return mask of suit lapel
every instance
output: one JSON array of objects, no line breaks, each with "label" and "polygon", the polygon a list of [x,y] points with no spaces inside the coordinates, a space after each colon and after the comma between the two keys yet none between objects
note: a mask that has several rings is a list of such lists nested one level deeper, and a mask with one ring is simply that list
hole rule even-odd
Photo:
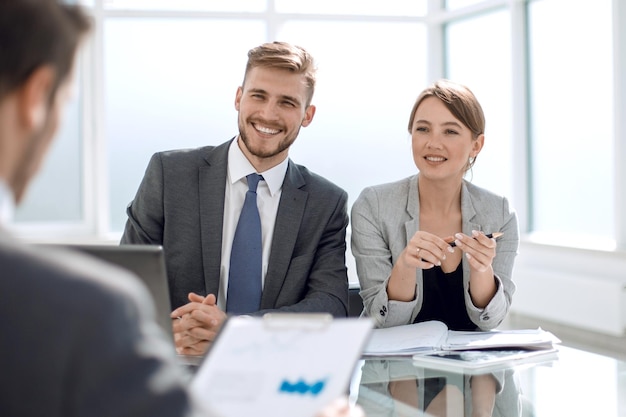
[{"label": "suit lapel", "polygon": [[206,293],[218,295],[222,246],[223,215],[227,170],[227,160],[228,148],[232,141],[228,141],[210,151],[205,159],[207,164],[199,167],[198,173],[199,177],[199,203],[201,238],[201,247]]},{"label": "suit lapel", "polygon": [[[468,190],[465,182],[463,182],[461,192],[461,200],[462,222],[463,233],[469,236],[472,236],[472,230],[476,230],[478,231],[482,230],[482,225],[473,222],[473,221],[477,213],[471,195]],[[465,256],[462,257],[464,286],[467,292],[468,291],[469,279],[469,270],[470,272],[469,262]]]},{"label": "suit lapel", "polygon": [[405,246],[413,236],[419,229],[419,218],[420,210],[419,203],[418,176],[416,175],[410,179],[407,200],[407,212],[410,219],[405,224]]},{"label": "suit lapel", "polygon": [[261,309],[272,308],[283,285],[292,256],[309,194],[300,188],[306,184],[304,179],[296,165],[290,161],[283,185],[282,192],[278,209],[268,264],[268,268],[265,280],[261,303]]},{"label": "suit lapel", "polygon": [[463,233],[470,236],[473,229],[479,231],[482,229],[480,224],[473,222],[477,212],[474,205],[471,195],[468,190],[465,182],[463,182],[461,193],[461,201],[462,221]]}]

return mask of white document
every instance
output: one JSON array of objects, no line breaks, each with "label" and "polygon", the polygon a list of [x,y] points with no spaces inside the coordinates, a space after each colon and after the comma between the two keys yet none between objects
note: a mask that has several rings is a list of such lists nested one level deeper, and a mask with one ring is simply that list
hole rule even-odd
[{"label": "white document", "polygon": [[497,348],[551,349],[553,344],[561,342],[552,333],[539,329],[477,331],[450,331],[442,321],[428,321],[418,323],[373,330],[371,337],[364,351],[364,356],[405,356],[436,351],[467,350]]},{"label": "white document", "polygon": [[410,355],[420,352],[427,352],[440,349],[447,337],[448,328],[443,322],[437,321],[427,321],[414,324],[377,329],[373,330],[370,338],[364,353],[369,356],[397,356]]},{"label": "white document", "polygon": [[296,416],[301,417],[313,416],[333,400],[346,394],[356,364],[373,326],[373,322],[368,319],[334,319],[328,314],[280,314],[266,314],[263,318],[243,316],[228,318],[208,354],[191,382],[191,392],[195,401],[225,417],[255,416],[290,417]]},{"label": "white document", "polygon": [[482,349],[508,347],[521,347],[529,349],[550,349],[553,345],[561,341],[551,333],[538,328],[536,329],[525,329],[500,331],[496,330],[490,331],[449,331],[445,345],[443,346],[444,350],[459,350]]}]

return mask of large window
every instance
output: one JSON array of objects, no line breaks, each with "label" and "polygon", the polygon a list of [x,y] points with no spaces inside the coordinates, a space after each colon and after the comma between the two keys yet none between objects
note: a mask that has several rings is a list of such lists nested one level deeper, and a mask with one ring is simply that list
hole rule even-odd
[{"label": "large window", "polygon": [[446,26],[446,77],[466,85],[472,90],[480,102],[486,117],[485,144],[468,179],[477,184],[498,193],[509,197],[513,206],[517,206],[513,189],[511,171],[514,156],[512,152],[512,103],[510,13],[505,8],[452,22]]},{"label": "large window", "polygon": [[351,204],[365,186],[399,179],[415,172],[406,125],[411,105],[420,91],[437,78],[446,77],[470,86],[483,105],[487,120],[486,145],[468,179],[481,186],[508,196],[519,215],[524,238],[558,245],[608,249],[624,239],[623,201],[618,186],[626,181],[613,156],[620,143],[617,103],[626,101],[620,86],[626,82],[616,63],[626,61],[626,51],[615,48],[615,39],[625,39],[624,11],[615,15],[620,1],[562,0],[333,1],[299,2],[284,0],[82,0],[93,12],[97,30],[83,56],[76,97],[52,153],[16,218],[16,226],[39,237],[61,238],[69,234],[117,240],[125,222],[125,208],[135,193],[151,154],[160,150],[218,144],[236,135],[235,90],[242,80],[247,50],[265,41],[287,40],[311,50],[320,67],[315,103],[319,107],[312,125],[302,130],[290,157],[338,183],[348,191]]},{"label": "large window", "polygon": [[[118,12],[104,19],[104,82],[109,214],[108,224],[111,234],[120,234],[126,220],[125,207],[133,198],[151,154],[160,150],[219,144],[237,134],[236,113],[233,105],[236,90],[243,79],[247,50],[269,40],[284,40],[304,46],[315,57],[319,70],[317,87],[313,103],[318,107],[314,122],[302,132],[289,154],[295,161],[332,180],[347,190],[352,202],[365,186],[408,176],[414,172],[406,124],[413,101],[426,82],[426,31],[423,23],[404,17],[399,19],[371,18],[383,6],[377,2],[348,2],[342,6],[343,20],[314,18],[307,14],[338,11],[337,2],[315,3],[276,2],[275,18],[282,23],[273,25],[263,15],[225,18],[204,14],[196,16],[190,13],[168,17],[135,10],[131,17]],[[395,1],[390,11],[408,15],[422,14],[413,1]],[[110,2],[109,7],[135,6],[135,2]],[[364,21],[356,13],[368,14]],[[293,13],[283,16],[279,11]]]},{"label": "large window", "polygon": [[[426,81],[424,65],[426,37],[423,25],[398,23],[327,22],[322,26],[317,22],[287,22],[278,36],[307,46],[319,61],[319,85],[315,100],[317,109],[314,121],[309,127],[303,129],[290,154],[293,159],[335,182],[348,191],[350,204],[354,201],[362,189],[369,185],[396,180],[410,175],[416,171],[412,157],[409,134],[406,127],[413,103]],[[322,38],[317,35],[321,29],[328,36]],[[351,37],[344,36],[347,30]],[[397,42],[398,38],[408,42]]]},{"label": "large window", "polygon": [[[551,0],[531,2],[528,7],[529,43],[530,117],[531,179],[532,201],[530,228],[544,239],[582,246],[610,247],[615,238],[614,177],[614,124],[612,14],[611,1],[590,2],[582,1]],[[556,20],[559,24],[555,31]]]},{"label": "large window", "polygon": [[151,155],[157,151],[219,144],[235,135],[237,127],[234,99],[237,87],[242,82],[248,48],[265,40],[266,24],[258,20],[244,20],[173,18],[116,18],[106,18],[104,29],[105,129],[106,133],[110,231],[114,233],[122,231],[126,218],[125,208],[134,196]]}]

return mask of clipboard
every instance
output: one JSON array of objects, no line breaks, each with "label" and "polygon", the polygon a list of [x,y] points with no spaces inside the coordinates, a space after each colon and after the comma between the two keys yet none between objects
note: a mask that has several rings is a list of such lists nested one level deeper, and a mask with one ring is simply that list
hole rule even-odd
[{"label": "clipboard", "polygon": [[347,318],[335,319],[329,314],[268,313],[262,317],[236,316],[227,319],[190,383],[190,391],[194,401],[203,408],[212,410],[222,417],[238,417],[248,415],[282,417],[313,417],[325,406],[338,397],[347,395],[349,384],[357,363],[373,327],[373,320],[365,318]]}]

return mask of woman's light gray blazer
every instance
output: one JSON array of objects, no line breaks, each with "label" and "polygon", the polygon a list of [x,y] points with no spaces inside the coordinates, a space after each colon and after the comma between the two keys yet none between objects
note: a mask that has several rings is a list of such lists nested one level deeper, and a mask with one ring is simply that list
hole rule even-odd
[{"label": "woman's light gray blazer", "polygon": [[[418,174],[396,182],[365,188],[352,207],[351,219],[352,235],[351,239],[364,306],[363,314],[374,319],[377,327],[389,327],[412,323],[421,309],[423,298],[421,269],[416,270],[416,298],[408,303],[388,299],[386,289],[393,266],[411,238],[419,229],[419,207]],[[515,288],[511,275],[519,244],[519,234],[517,216],[510,208],[507,199],[463,180],[461,195],[462,232],[470,236],[473,229],[487,233],[500,232],[505,233],[498,241],[493,266],[498,291],[488,305],[483,309],[474,306],[469,295],[469,265],[467,259],[462,257],[466,309],[471,320],[481,329],[485,330],[497,327],[505,317],[509,309]]]}]

